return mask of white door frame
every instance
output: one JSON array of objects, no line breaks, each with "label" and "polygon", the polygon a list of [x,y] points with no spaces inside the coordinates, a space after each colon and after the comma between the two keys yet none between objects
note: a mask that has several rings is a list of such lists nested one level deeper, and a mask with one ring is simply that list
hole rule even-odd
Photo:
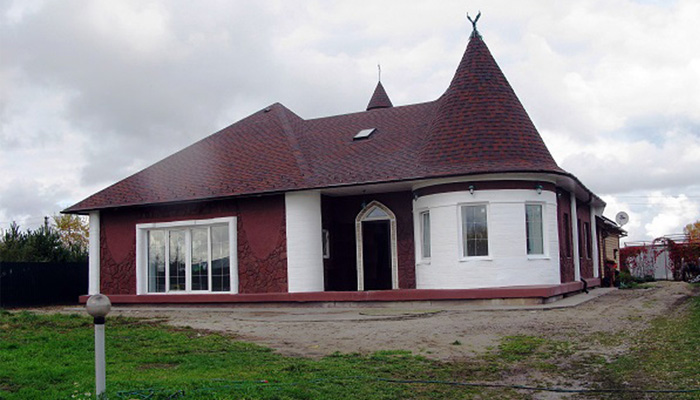
[{"label": "white door frame", "polygon": [[[392,289],[398,289],[398,268],[397,245],[397,231],[395,214],[387,207],[378,201],[372,201],[364,207],[362,211],[357,215],[355,225],[356,232],[357,286],[357,291],[364,291],[364,271],[362,223],[365,221],[371,221],[388,220],[390,223],[390,242],[391,264],[391,271]],[[369,216],[376,208],[384,212],[385,216]]]}]

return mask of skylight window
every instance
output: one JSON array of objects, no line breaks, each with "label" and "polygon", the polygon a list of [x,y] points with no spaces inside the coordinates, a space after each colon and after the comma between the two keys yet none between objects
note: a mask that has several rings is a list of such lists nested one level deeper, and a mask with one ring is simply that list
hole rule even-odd
[{"label": "skylight window", "polygon": [[376,128],[370,128],[368,129],[364,129],[360,131],[354,136],[353,140],[357,140],[369,138],[376,130]]}]

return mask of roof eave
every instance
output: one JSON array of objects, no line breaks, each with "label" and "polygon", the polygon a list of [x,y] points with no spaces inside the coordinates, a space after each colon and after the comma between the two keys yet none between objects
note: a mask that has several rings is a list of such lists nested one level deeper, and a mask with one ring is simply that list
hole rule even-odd
[{"label": "roof eave", "polygon": [[312,185],[299,187],[289,187],[267,191],[245,192],[216,196],[143,203],[106,204],[101,206],[89,207],[80,207],[72,206],[60,212],[64,214],[71,214],[86,215],[91,212],[112,209],[153,206],[163,206],[192,203],[206,201],[213,201],[238,198],[245,198],[263,196],[278,195],[290,192],[343,188],[392,183],[409,182],[413,181],[417,182],[431,179],[494,175],[509,174],[540,174],[553,176],[557,185],[575,193],[577,198],[596,207],[604,207],[605,203],[584,185],[573,174],[563,171],[520,169],[501,171],[478,171],[463,173],[426,175],[422,174],[398,179],[383,179],[347,182],[335,184]]}]

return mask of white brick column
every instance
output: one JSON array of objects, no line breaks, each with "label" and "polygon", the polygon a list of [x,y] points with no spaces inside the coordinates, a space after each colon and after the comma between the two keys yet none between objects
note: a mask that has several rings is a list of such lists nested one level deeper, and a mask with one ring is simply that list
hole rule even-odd
[{"label": "white brick column", "polygon": [[286,228],[287,246],[287,265],[288,287],[289,293],[324,291],[324,278],[322,242],[321,207],[320,191],[309,191],[307,192],[285,193]]},{"label": "white brick column", "polygon": [[94,211],[89,213],[89,283],[88,294],[91,295],[100,293],[100,222],[99,211]]}]

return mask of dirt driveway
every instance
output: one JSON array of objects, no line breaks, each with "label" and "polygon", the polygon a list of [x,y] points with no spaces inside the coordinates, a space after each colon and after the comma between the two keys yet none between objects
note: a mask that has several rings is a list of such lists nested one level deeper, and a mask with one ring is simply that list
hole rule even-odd
[{"label": "dirt driveway", "polygon": [[[229,333],[241,339],[273,348],[285,355],[318,357],[339,351],[345,353],[400,349],[409,350],[418,355],[444,360],[459,360],[481,354],[499,343],[504,336],[519,335],[531,335],[552,339],[595,343],[620,333],[630,335],[645,328],[650,320],[657,316],[671,314],[692,291],[686,283],[658,282],[652,288],[631,290],[596,289],[582,298],[572,297],[548,306],[498,307],[486,308],[461,304],[412,304],[408,306],[339,308],[305,307],[271,308],[156,308],[116,307],[114,314],[165,321],[169,324]],[[589,300],[574,306],[558,309],[567,302],[574,304],[582,300]]]}]

